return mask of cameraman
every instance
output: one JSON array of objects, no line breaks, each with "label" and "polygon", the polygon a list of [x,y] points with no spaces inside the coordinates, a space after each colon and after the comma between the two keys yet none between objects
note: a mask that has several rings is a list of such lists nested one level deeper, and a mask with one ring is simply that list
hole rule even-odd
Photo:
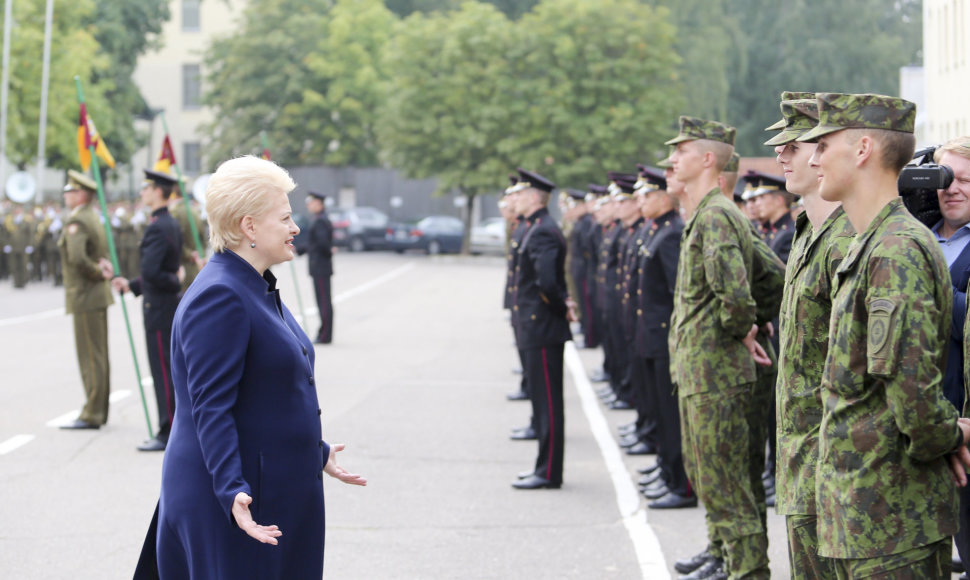
[{"label": "cameraman", "polygon": [[[935,151],[934,160],[937,164],[950,167],[954,175],[953,181],[946,189],[938,190],[939,204],[943,219],[932,228],[937,238],[948,265],[954,291],[952,327],[943,387],[945,397],[962,413],[965,401],[964,364],[964,330],[967,307],[966,293],[970,274],[970,136],[954,138]],[[970,486],[960,488],[959,531],[955,540],[962,562],[970,562]]]}]

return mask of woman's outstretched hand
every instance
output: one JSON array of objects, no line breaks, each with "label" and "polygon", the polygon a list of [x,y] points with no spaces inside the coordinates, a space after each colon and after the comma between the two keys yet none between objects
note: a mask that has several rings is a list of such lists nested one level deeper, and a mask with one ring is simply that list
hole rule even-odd
[{"label": "woman's outstretched hand", "polygon": [[364,486],[367,484],[367,480],[361,475],[351,473],[338,465],[336,461],[336,453],[343,450],[346,444],[335,444],[331,446],[328,461],[324,468],[325,472],[332,477],[336,478],[345,483],[350,484]]},{"label": "woman's outstretched hand", "polygon": [[278,544],[277,538],[281,536],[282,534],[277,525],[266,526],[257,524],[252,517],[249,507],[253,500],[249,495],[243,492],[239,492],[235,497],[231,511],[234,518],[239,528],[241,529],[251,537],[262,543],[274,545]]}]

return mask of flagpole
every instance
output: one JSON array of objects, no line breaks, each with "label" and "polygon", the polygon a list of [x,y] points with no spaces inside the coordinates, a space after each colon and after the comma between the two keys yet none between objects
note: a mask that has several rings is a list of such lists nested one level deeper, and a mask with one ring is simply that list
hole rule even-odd
[{"label": "flagpole", "polygon": [[41,94],[40,114],[38,140],[38,149],[37,186],[35,203],[39,204],[42,200],[43,194],[43,179],[46,162],[46,134],[48,99],[49,78],[51,43],[51,36],[54,4],[54,0],[47,0],[45,19],[45,32],[43,52],[43,60]]},{"label": "flagpole", "polygon": [[[192,199],[191,194],[186,190],[179,164],[174,163],[178,180],[178,186],[182,196],[194,243],[198,254],[200,258],[204,258],[205,254],[204,249],[201,243],[198,227],[195,221],[194,214],[190,203]],[[164,111],[160,112],[165,135],[170,136]]]},{"label": "flagpole", "polygon": [[[96,182],[98,195],[111,261],[115,272],[120,272],[120,268],[115,247],[110,221],[108,215],[105,195],[99,169],[98,159],[95,150],[95,144],[88,138],[88,147],[91,158],[93,175]],[[154,436],[144,392],[138,360],[124,297],[120,295],[120,303],[122,309],[137,378],[137,383],[140,394],[149,435],[149,439]],[[83,105],[84,101],[80,77],[74,76],[79,104]],[[84,130],[86,135],[88,130],[86,126]]]},{"label": "flagpole", "polygon": [[[294,289],[296,294],[299,313],[299,318],[301,326],[307,331],[307,327],[303,303],[299,287],[299,280],[293,259],[289,261],[291,274],[294,281]],[[268,141],[265,131],[261,131],[260,135],[264,152],[267,153],[267,159],[268,157]]]}]

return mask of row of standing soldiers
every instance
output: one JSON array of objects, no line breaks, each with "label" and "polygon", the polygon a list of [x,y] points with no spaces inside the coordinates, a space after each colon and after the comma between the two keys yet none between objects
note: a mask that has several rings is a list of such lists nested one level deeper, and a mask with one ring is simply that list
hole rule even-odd
[{"label": "row of standing soldiers", "polygon": [[[14,288],[24,288],[30,282],[48,281],[56,286],[62,285],[62,272],[57,243],[62,233],[66,212],[60,204],[50,203],[32,210],[22,205],[5,201],[0,208],[0,280],[11,279]],[[146,211],[135,204],[118,202],[109,206],[110,221],[121,275],[136,277],[139,270],[139,245],[148,219]]]},{"label": "row of standing soldiers", "polygon": [[[638,174],[611,173],[609,186],[571,193],[565,205],[572,285],[566,300],[559,299],[555,268],[559,267],[556,236],[543,236],[543,245],[529,239],[548,214],[519,198],[553,190],[538,176],[519,170],[519,185],[511,187],[513,219],[520,220],[510,243],[508,297],[519,348],[536,327],[521,311],[522,304],[546,318],[572,320],[579,311],[586,347],[602,345],[609,386],[600,393],[612,408],[636,408],[638,421],[621,427],[621,444],[635,454],[657,453],[657,464],[642,469],[641,487],[655,509],[704,506],[708,548],[675,564],[683,580],[769,577],[766,513],[776,474],[776,510],[785,516],[792,578],[949,578],[950,536],[957,531],[957,484],[964,485],[970,460],[970,424],[944,396],[941,386],[954,299],[940,241],[907,211],[895,187],[899,171],[913,157],[915,105],[902,99],[877,95],[783,93],[781,121],[768,129],[781,131],[765,143],[774,147],[785,179],[749,172],[747,194],[731,199],[738,177],[733,128],[718,122],[683,116],[663,172],[643,166]],[[559,488],[562,482],[562,439],[552,438],[542,404],[547,402],[550,380],[532,372],[536,363],[523,355],[524,385],[540,418],[512,436],[540,440],[540,462],[515,488]],[[793,223],[786,188],[802,197],[805,211]],[[535,309],[519,295],[535,286],[546,307]],[[545,447],[557,451],[552,470],[540,470]],[[761,227],[750,220],[756,198],[764,202]],[[561,411],[554,403],[548,407],[561,434]],[[768,211],[777,200],[784,211]],[[770,445],[778,460],[768,460]]]}]

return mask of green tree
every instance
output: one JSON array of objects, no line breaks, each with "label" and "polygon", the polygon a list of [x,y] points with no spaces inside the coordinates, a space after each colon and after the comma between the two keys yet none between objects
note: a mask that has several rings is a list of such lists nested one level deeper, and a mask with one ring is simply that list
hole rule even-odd
[{"label": "green tree", "polygon": [[515,63],[512,135],[514,139],[513,158],[562,184],[584,187],[587,182],[602,182],[608,170],[633,171],[637,162],[653,163],[666,153],[662,143],[671,136],[671,128],[683,106],[683,90],[677,75],[680,60],[673,49],[676,34],[665,8],[654,9],[636,0],[544,0],[517,24],[517,42],[511,47],[509,61]]},{"label": "green tree", "polygon": [[[448,11],[458,9],[461,4],[461,0],[385,0],[387,8],[402,18],[410,15],[415,12]],[[533,8],[539,0],[482,0],[493,5],[511,19],[516,19]]]},{"label": "green tree", "polygon": [[761,0],[728,0],[732,13],[746,16],[737,26],[736,43],[744,57],[731,73],[727,121],[738,127],[736,146],[741,154],[750,156],[771,155],[763,143],[768,138],[763,129],[780,117],[778,98],[782,90],[899,94],[899,67],[920,61],[921,37],[921,14],[919,2],[888,3],[877,0],[861,0],[851,3],[824,0],[772,3]]},{"label": "green tree", "polygon": [[[211,165],[232,156],[261,150],[260,133],[265,130],[270,141],[273,158],[284,164],[296,165],[321,162],[311,153],[318,136],[301,125],[284,127],[279,121],[288,105],[302,102],[305,91],[313,80],[313,74],[308,65],[308,58],[319,44],[327,29],[327,20],[333,3],[329,0],[267,0],[249,3],[236,34],[214,41],[204,58],[207,87],[203,102],[213,110],[213,121],[202,130],[211,139],[204,159]],[[316,91],[322,94],[326,91],[318,87]],[[286,115],[294,115],[292,108]]]},{"label": "green tree", "polygon": [[279,128],[289,134],[306,131],[312,137],[302,156],[329,165],[373,166],[378,164],[379,152],[375,135],[376,111],[382,102],[380,86],[386,79],[380,60],[382,51],[389,40],[396,16],[385,8],[381,0],[337,0],[316,49],[306,57],[306,66],[309,74],[301,101],[286,104],[279,120]]},{"label": "green tree", "polygon": [[[52,33],[46,150],[49,166],[63,168],[76,167],[78,163],[77,132],[78,105],[73,77],[77,75],[84,81],[89,109],[96,119],[110,116],[108,102],[104,97],[109,83],[92,81],[96,71],[105,70],[111,61],[98,52],[98,44],[89,30],[78,26],[78,22],[94,12],[95,6],[92,0],[78,0],[55,9]],[[6,154],[13,164],[23,167],[36,159],[39,127],[45,14],[45,2],[16,2],[13,7],[14,24],[11,35],[10,75]]]},{"label": "green tree", "polygon": [[438,177],[439,191],[458,190],[472,199],[479,193],[495,189],[513,164],[512,134],[515,130],[513,81],[505,55],[513,39],[510,23],[504,15],[491,5],[468,1],[457,11],[449,13],[413,14],[398,25],[392,41],[385,50],[385,69],[389,74],[378,132],[389,163],[414,178]]}]

